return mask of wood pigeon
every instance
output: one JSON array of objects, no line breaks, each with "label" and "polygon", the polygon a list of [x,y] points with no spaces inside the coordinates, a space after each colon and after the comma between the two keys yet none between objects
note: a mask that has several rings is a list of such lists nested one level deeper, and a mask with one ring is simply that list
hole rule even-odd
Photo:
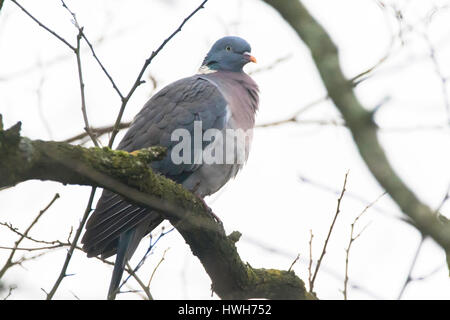
[{"label": "wood pigeon", "polygon": [[[196,75],[173,82],[154,95],[137,115],[117,148],[129,152],[157,145],[166,147],[168,151],[165,158],[150,165],[152,169],[182,185],[201,198],[212,194],[220,189],[229,179],[234,177],[247,159],[249,149],[259,101],[257,84],[243,70],[245,64],[257,61],[250,53],[252,47],[243,39],[232,35],[218,40],[209,51]],[[100,255],[103,259],[117,254],[107,299],[114,299],[119,287],[125,265],[132,255],[143,237],[148,234],[163,221],[162,216],[156,212],[129,202],[122,197],[108,190],[104,190],[92,215],[86,225],[86,231],[82,239],[83,249],[89,257]],[[244,143],[225,143],[238,137],[235,132],[240,130],[246,134]],[[188,133],[190,140],[186,141],[174,140],[174,132]],[[215,156],[214,161],[201,161],[207,150],[210,156]],[[202,136],[200,142],[194,141],[199,132]],[[220,155],[227,158],[222,161],[216,158]],[[180,148],[181,142],[187,148]]]}]

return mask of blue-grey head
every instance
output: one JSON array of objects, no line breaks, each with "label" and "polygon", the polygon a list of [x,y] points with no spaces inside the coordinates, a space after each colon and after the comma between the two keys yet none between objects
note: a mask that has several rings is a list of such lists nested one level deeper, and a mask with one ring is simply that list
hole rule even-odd
[{"label": "blue-grey head", "polygon": [[210,70],[221,70],[225,71],[242,72],[243,66],[250,62],[256,62],[256,59],[251,54],[251,48],[248,42],[239,37],[233,36],[227,36],[216,41],[206,56],[202,64],[202,67]]}]

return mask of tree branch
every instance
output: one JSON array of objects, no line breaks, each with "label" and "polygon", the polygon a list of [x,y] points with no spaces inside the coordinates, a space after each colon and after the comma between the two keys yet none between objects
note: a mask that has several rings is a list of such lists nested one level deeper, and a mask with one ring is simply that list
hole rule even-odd
[{"label": "tree branch", "polygon": [[61,183],[87,185],[106,188],[125,197],[130,201],[156,210],[171,222],[189,245],[194,255],[198,257],[212,281],[213,290],[223,299],[267,298],[272,299],[304,299],[312,297],[306,292],[303,281],[292,272],[269,269],[255,269],[243,262],[237,252],[235,243],[238,239],[234,233],[228,237],[223,228],[212,216],[203,201],[173,181],[153,172],[148,167],[148,163],[162,158],[166,153],[163,147],[154,147],[131,153],[103,148],[85,148],[61,142],[31,140],[20,135],[20,123],[5,131],[0,120],[0,187],[12,186],[23,181],[34,179],[57,181]]},{"label": "tree branch", "polygon": [[374,177],[401,209],[413,222],[416,228],[422,233],[430,236],[445,249],[450,250],[450,224],[439,221],[436,214],[427,205],[423,204],[401,179],[393,169],[388,160],[379,142],[377,135],[377,128],[373,120],[373,112],[367,111],[358,100],[353,90],[352,82],[346,79],[342,71],[339,61],[338,49],[326,31],[310,14],[304,5],[299,1],[287,1],[263,0],[281,14],[281,15],[308,47],[330,97],[341,113],[352,135],[360,154]]}]

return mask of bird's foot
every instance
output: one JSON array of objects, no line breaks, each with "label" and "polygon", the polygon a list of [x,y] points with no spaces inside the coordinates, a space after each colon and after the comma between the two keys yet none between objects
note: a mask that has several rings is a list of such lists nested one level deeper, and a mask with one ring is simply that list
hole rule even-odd
[{"label": "bird's foot", "polygon": [[214,220],[222,226],[223,226],[223,222],[221,220],[212,210],[207,204],[203,198],[199,197],[198,197],[201,202],[202,202],[208,213],[212,216]]}]

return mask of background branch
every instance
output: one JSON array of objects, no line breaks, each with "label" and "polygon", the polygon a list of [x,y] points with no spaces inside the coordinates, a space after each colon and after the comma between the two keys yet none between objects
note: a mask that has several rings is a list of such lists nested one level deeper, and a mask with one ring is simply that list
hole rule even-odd
[{"label": "background branch", "polygon": [[373,120],[373,113],[365,109],[357,98],[353,90],[353,83],[345,78],[340,65],[338,49],[326,31],[310,14],[301,1],[287,1],[263,0],[281,14],[281,15],[308,47],[324,84],[330,97],[341,113],[352,134],[354,140],[361,156],[374,177],[400,208],[414,223],[416,227],[420,232],[430,236],[445,249],[450,250],[450,224],[439,221],[433,211],[419,200],[393,169],[386,156],[377,136],[377,128]]}]

